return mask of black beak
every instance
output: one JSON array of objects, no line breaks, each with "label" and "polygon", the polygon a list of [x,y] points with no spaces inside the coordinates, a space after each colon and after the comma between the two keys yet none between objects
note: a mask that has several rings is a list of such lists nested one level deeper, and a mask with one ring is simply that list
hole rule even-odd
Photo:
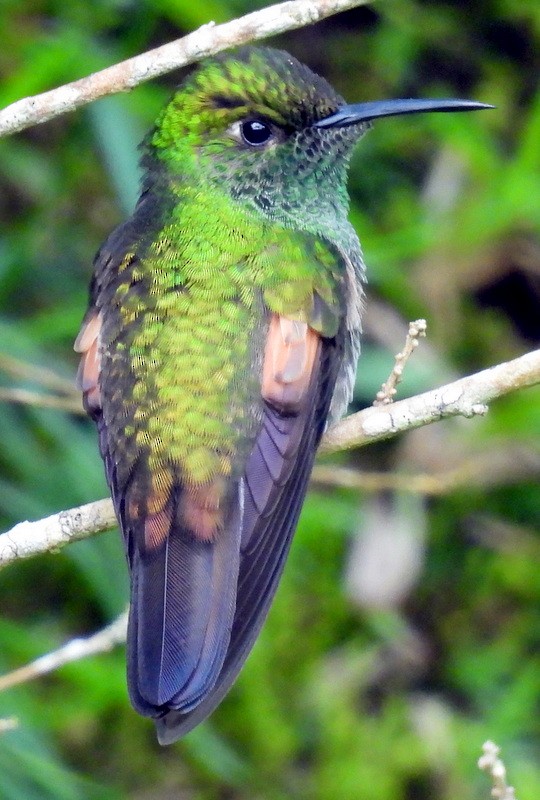
[{"label": "black beak", "polygon": [[494,106],[473,101],[449,99],[438,100],[420,99],[395,99],[397,100],[377,101],[342,106],[333,114],[315,123],[313,127],[325,128],[349,126],[382,117],[428,112],[460,112],[494,108]]}]

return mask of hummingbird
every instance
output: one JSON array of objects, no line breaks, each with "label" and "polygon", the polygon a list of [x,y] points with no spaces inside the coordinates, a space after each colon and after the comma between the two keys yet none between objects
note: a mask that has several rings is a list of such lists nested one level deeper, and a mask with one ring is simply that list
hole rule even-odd
[{"label": "hummingbird", "polygon": [[327,82],[286,52],[267,48],[245,47],[203,61],[180,86],[141,145],[142,191],[132,216],[112,232],[95,257],[89,307],[74,347],[81,356],[78,378],[86,410],[97,425],[101,455],[124,542],[131,584],[127,650],[127,681],[134,710],[155,720],[159,742],[169,744],[186,734],[214,710],[235,681],[261,629],[278,586],[305,495],[317,447],[326,426],[340,418],[351,399],[359,350],[365,269],[358,237],[348,219],[347,169],[353,149],[375,118],[422,112],[467,111],[491,107],[474,101],[409,99],[348,104]]}]

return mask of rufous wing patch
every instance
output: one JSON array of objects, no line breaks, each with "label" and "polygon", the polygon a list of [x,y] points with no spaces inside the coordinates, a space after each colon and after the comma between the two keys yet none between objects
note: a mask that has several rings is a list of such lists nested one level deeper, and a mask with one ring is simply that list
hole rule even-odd
[{"label": "rufous wing patch", "polygon": [[74,350],[82,355],[77,376],[77,384],[83,393],[86,407],[89,412],[96,411],[101,407],[101,402],[99,382],[100,372],[100,345],[101,315],[95,309],[84,321],[74,345]]},{"label": "rufous wing patch", "polygon": [[179,510],[183,526],[189,529],[196,538],[202,541],[213,542],[224,525],[224,499],[226,488],[225,481],[221,478],[216,478],[212,481],[198,485],[191,485],[187,484],[184,488],[179,505]]},{"label": "rufous wing patch", "polygon": [[168,506],[157,512],[152,513],[147,516],[144,523],[144,532],[145,546],[148,551],[159,549],[163,546],[171,530],[172,522],[172,513],[170,507]]},{"label": "rufous wing patch", "polygon": [[299,410],[308,391],[320,341],[319,335],[304,322],[294,321],[277,314],[272,314],[266,341],[261,391],[264,399],[280,411],[293,413]]}]

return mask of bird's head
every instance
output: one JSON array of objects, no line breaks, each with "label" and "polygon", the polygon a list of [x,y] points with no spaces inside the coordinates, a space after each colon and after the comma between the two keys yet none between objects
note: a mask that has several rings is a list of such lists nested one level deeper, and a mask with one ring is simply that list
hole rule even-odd
[{"label": "bird's head", "polygon": [[323,79],[286,52],[267,48],[244,47],[205,61],[187,78],[159,117],[156,127],[147,140],[151,160],[161,165],[173,179],[190,176],[203,186],[207,182],[230,194],[234,200],[252,208],[265,217],[296,226],[302,218],[342,217],[347,213],[346,170],[353,147],[374,118],[423,111],[468,110],[485,106],[467,101],[396,100],[350,105]]}]

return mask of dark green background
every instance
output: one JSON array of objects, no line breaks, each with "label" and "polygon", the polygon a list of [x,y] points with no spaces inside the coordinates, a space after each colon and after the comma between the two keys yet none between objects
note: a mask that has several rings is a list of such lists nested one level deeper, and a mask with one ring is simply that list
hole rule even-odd
[{"label": "dark green background", "polygon": [[[266,627],[236,687],[209,722],[169,750],[158,748],[152,725],[133,713],[126,698],[123,649],[68,666],[34,683],[0,695],[0,716],[18,716],[20,728],[0,736],[0,798],[28,800],[55,798],[314,798],[321,800],[488,800],[488,780],[474,766],[485,738],[501,744],[519,800],[540,798],[540,634],[538,565],[540,554],[540,392],[537,386],[495,403],[486,419],[448,421],[384,445],[333,459],[353,468],[427,475],[458,469],[458,486],[437,496],[318,487],[309,494],[283,582]],[[497,110],[469,115],[431,115],[380,121],[359,146],[351,171],[352,217],[364,246],[370,281],[364,352],[359,368],[356,407],[369,404],[402,344],[406,320],[426,316],[430,333],[408,369],[401,397],[531,350],[540,339],[540,96],[538,92],[540,4],[518,0],[455,2],[382,0],[273,41],[324,74],[350,102],[400,96],[463,96],[496,104]],[[84,310],[93,254],[112,228],[130,212],[137,194],[136,145],[181,76],[177,73],[0,142],[0,353],[49,369],[71,382],[77,366],[72,347]],[[54,87],[173,39],[211,19],[219,22],[264,5],[243,0],[93,0],[4,0],[0,5],[0,105]],[[126,597],[126,574],[117,531],[4,570],[0,586],[0,670],[9,671],[77,636],[98,630],[122,610]],[[94,429],[85,419],[59,411],[2,403],[0,407],[0,520],[2,528],[106,495]],[[353,598],[345,580],[358,536],[366,553],[385,534],[392,539],[369,602]],[[50,391],[39,383],[0,370],[0,386]],[[419,576],[408,563],[416,551],[421,567]]]}]

